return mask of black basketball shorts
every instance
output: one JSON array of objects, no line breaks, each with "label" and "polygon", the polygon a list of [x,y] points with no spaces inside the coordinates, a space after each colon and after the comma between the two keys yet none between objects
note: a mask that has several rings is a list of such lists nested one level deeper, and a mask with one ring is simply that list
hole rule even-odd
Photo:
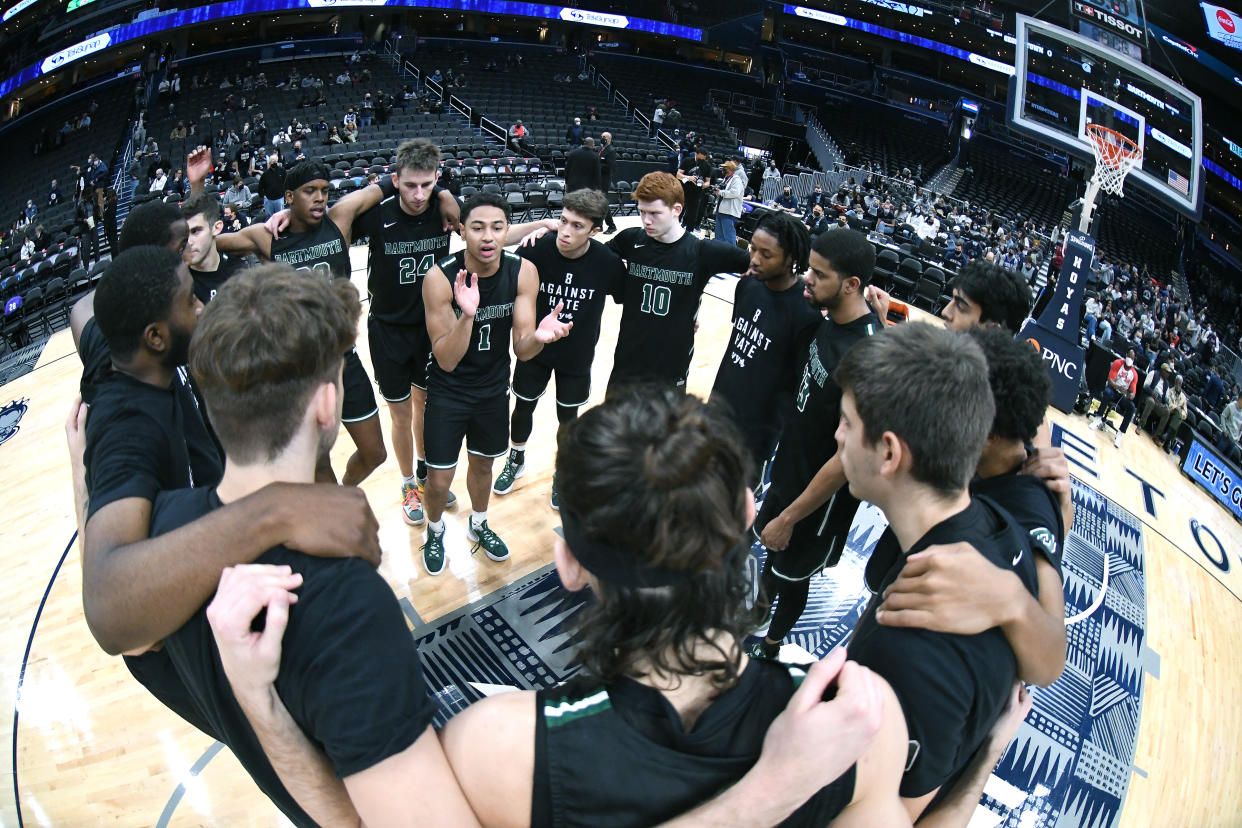
[{"label": "black basketball shorts", "polygon": [[360,422],[378,414],[378,409],[370,379],[363,366],[355,348],[351,348],[344,356],[343,383],[344,389],[342,411],[342,422],[347,423]]},{"label": "black basketball shorts", "polygon": [[509,437],[509,411],[508,390],[504,389],[481,400],[467,400],[434,388],[428,390],[424,419],[424,441],[428,468],[447,469],[456,467],[464,437],[469,454],[493,458],[506,454]]},{"label": "black basketball shorts", "polygon": [[552,368],[535,357],[528,361],[518,361],[513,373],[512,388],[514,394],[517,398],[529,402],[537,400],[543,395],[554,372],[556,379],[556,400],[558,405],[568,408],[584,406],[589,398],[591,379],[590,374],[568,374],[561,370]]},{"label": "black basketball shorts", "polygon": [[426,390],[427,368],[431,353],[430,338],[424,325],[394,325],[368,316],[368,335],[371,359],[381,396],[389,403],[401,402],[411,397],[411,386]]}]

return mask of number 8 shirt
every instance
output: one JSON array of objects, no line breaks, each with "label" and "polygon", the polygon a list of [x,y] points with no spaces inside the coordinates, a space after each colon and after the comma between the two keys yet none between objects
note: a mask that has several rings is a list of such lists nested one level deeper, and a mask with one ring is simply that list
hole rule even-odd
[{"label": "number 8 shirt", "polygon": [[720,242],[703,240],[687,232],[673,244],[653,240],[642,228],[627,228],[608,241],[607,246],[625,260],[628,269],[622,292],[623,311],[609,384],[610,391],[623,384],[652,381],[684,385],[693,353],[695,324],[703,289],[714,274],[744,272],[750,265],[746,250]]}]

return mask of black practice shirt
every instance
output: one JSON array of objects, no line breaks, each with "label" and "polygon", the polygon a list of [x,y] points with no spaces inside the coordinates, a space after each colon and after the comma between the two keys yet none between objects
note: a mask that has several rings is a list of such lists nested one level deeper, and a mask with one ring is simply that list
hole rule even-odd
[{"label": "black practice shirt", "polygon": [[841,325],[828,318],[822,319],[814,330],[803,356],[794,402],[782,433],[771,471],[772,487],[786,504],[802,492],[825,463],[835,455],[837,447],[834,434],[839,420],[842,391],[832,377],[841,358],[856,342],[883,329],[882,323],[874,313],[869,312],[854,321]]},{"label": "black practice shirt", "polygon": [[751,431],[778,432],[791,403],[797,359],[805,354],[810,336],[824,318],[803,296],[804,287],[800,279],[787,290],[775,292],[754,278],[742,277],[737,284],[734,298],[732,331],[715,379],[712,395],[728,401],[744,435]]},{"label": "black practice shirt", "polygon": [[593,239],[588,242],[588,250],[577,259],[566,258],[560,253],[556,233],[548,233],[533,245],[519,248],[518,254],[533,263],[538,270],[540,286],[536,302],[536,322],[550,314],[558,302],[564,304],[559,320],[574,323],[567,337],[544,346],[537,357],[541,363],[568,374],[589,374],[600,332],[602,315],[608,295],[619,301],[626,274],[620,258],[603,244]]},{"label": "black practice shirt", "polygon": [[[349,777],[407,749],[430,725],[436,707],[428,692],[414,642],[393,592],[376,570],[360,558],[316,558],[278,546],[262,554],[255,563],[288,566],[304,577],[283,638],[280,665],[275,688],[296,724],[327,757],[339,779]],[[165,641],[165,647],[196,704],[259,787],[289,819],[299,826],[315,825],[281,783],[238,704],[223,669],[204,606]],[[152,535],[162,534],[191,522],[222,506],[214,488],[162,493],[152,514]]]},{"label": "black practice shirt", "polygon": [[206,422],[205,412],[193,391],[185,370],[179,368],[170,387],[164,389],[143,382],[114,369],[106,380],[96,387],[86,427],[85,467],[88,496],[88,521],[99,509],[121,499],[138,497],[154,502],[158,492],[193,486],[215,486],[223,473],[223,455]]},{"label": "black practice shirt", "polygon": [[369,273],[370,315],[387,324],[411,326],[426,326],[422,292],[422,279],[436,262],[449,256],[452,231],[444,231],[438,195],[440,188],[434,188],[427,207],[420,215],[413,216],[402,210],[397,194],[383,199],[377,207],[362,214],[354,223],[353,238],[369,237]]},{"label": "black practice shirt", "polygon": [[79,335],[78,351],[80,359],[83,364],[83,371],[80,383],[80,392],[85,403],[92,404],[99,385],[108,379],[112,371],[110,348],[93,315],[85,324]]},{"label": "black practice shirt", "polygon": [[209,303],[227,280],[237,273],[246,268],[246,263],[242,258],[232,259],[221,252],[219,266],[216,271],[202,271],[192,268],[188,268],[193,280],[193,290],[196,297],[205,304]]},{"label": "black practice shirt", "polygon": [[[968,764],[1002,711],[1017,674],[1016,658],[1002,630],[997,627],[973,636],[954,635],[913,628],[884,627],[875,618],[883,590],[894,582],[905,563],[906,555],[899,555],[877,585],[878,589],[857,624],[848,646],[849,657],[888,680],[901,704],[909,731],[910,753],[900,788],[901,796],[915,799],[938,788],[947,792]],[[906,554],[914,554],[936,544],[969,542],[994,565],[1017,574],[1032,594],[1037,594],[1036,574],[1027,533],[995,501],[976,496],[966,508],[931,528]]]},{"label": "black practice shirt", "polygon": [[623,312],[618,334],[610,385],[619,381],[636,382],[647,380],[679,383],[685,380],[693,353],[694,326],[703,290],[714,274],[743,272],[749,268],[749,257],[745,250],[717,241],[706,241],[687,232],[676,242],[668,244],[654,240],[641,228],[626,228],[609,240],[606,246],[627,262],[627,275],[623,292]]},{"label": "black practice shirt", "polygon": [[271,239],[271,255],[273,260],[287,263],[300,271],[321,273],[326,277],[350,279],[351,269],[349,249],[340,230],[334,222],[325,215],[317,227],[302,233],[285,232],[279,239]]},{"label": "black practice shirt", "polygon": [[[745,775],[759,757],[768,727],[784,708],[805,674],[801,669],[752,658],[736,684],[713,700],[687,732],[677,711],[659,691],[626,678],[607,686],[585,675],[573,678],[563,685],[538,691],[531,826],[646,826],[661,823],[706,801]],[[824,826],[851,802],[854,793],[856,769],[853,765],[841,777],[824,787],[782,824]]]},{"label": "black practice shirt", "polygon": [[[510,341],[522,259],[512,252],[503,250],[499,269],[491,277],[478,277],[479,302],[466,352],[451,372],[443,370],[434,358],[428,364],[428,390],[449,395],[465,401],[476,401],[507,396],[510,370]],[[465,249],[437,263],[452,289],[459,270],[465,269]],[[452,305],[454,311],[460,318],[460,310],[454,297]]]}]

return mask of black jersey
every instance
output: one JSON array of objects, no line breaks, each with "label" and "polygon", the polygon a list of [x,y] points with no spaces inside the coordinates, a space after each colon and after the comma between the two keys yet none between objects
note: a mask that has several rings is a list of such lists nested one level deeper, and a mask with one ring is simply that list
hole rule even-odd
[{"label": "black jersey", "polygon": [[83,368],[80,384],[80,392],[87,405],[93,404],[95,395],[100,385],[108,379],[112,372],[111,355],[110,347],[99,328],[94,315],[84,325],[79,335],[78,352]]},{"label": "black jersey", "polygon": [[[745,775],[758,758],[767,729],[784,708],[804,674],[800,669],[752,658],[735,686],[717,696],[686,732],[676,711],[659,691],[625,678],[607,686],[588,677],[575,677],[562,686],[538,690],[531,826],[645,826],[661,823],[698,805]],[[823,826],[853,799],[856,771],[853,766],[797,810],[783,825]]]},{"label": "black jersey", "polygon": [[[878,590],[857,624],[848,647],[849,657],[885,678],[896,693],[906,718],[910,742],[908,765],[899,790],[903,797],[920,797],[938,788],[947,792],[959,777],[1001,713],[1017,673],[1016,658],[1000,627],[972,636],[945,634],[917,628],[882,627],[875,619],[883,591],[897,579],[907,557],[899,554],[877,585]],[[1014,572],[1033,595],[1038,589],[1028,536],[1011,515],[987,497],[974,497],[966,508],[933,527],[907,551],[912,555],[935,544],[969,542],[995,566]]]},{"label": "black jersey", "polygon": [[218,268],[214,271],[202,271],[192,268],[188,268],[193,280],[193,290],[196,297],[204,304],[208,304],[225,282],[234,275],[244,269],[246,265],[243,259],[231,259],[225,253],[220,253],[220,260]]},{"label": "black jersey", "polygon": [[287,232],[279,238],[271,240],[271,255],[273,260],[287,263],[301,271],[311,271],[335,278],[350,278],[351,272],[349,249],[341,232],[335,223],[325,216],[316,228],[302,233]]},{"label": "black jersey", "polygon": [[797,361],[806,351],[810,335],[824,318],[803,296],[804,287],[799,279],[787,290],[775,292],[754,278],[742,277],[737,283],[734,297],[732,330],[716,376],[711,396],[722,398],[730,404],[735,418],[746,435],[754,430],[778,433],[792,399]]},{"label": "black jersey", "polygon": [[[465,354],[451,372],[444,371],[433,358],[428,368],[428,389],[471,399],[487,398],[507,395],[510,367],[510,341],[522,259],[513,253],[503,250],[499,270],[492,276],[478,278],[479,305],[474,318],[470,341]],[[459,271],[465,269],[465,249],[437,263],[452,287]],[[454,298],[453,309],[460,317],[460,311]]]},{"label": "black jersey", "polygon": [[[436,709],[428,694],[417,652],[399,606],[385,580],[361,558],[316,558],[278,546],[263,553],[255,563],[289,566],[304,579],[282,640],[280,663],[275,688],[295,723],[325,754],[337,777],[342,779],[369,768],[409,747],[427,730]],[[264,793],[298,826],[315,826],[280,782],[239,704],[225,675],[204,606],[163,642],[173,664],[199,710]],[[155,503],[151,522],[152,536],[170,532],[222,506],[213,488],[162,493]]]},{"label": "black jersey", "polygon": [[836,453],[835,431],[839,418],[842,392],[832,377],[841,358],[859,340],[882,330],[882,324],[874,313],[869,312],[853,321],[842,325],[824,318],[814,330],[803,358],[792,409],[783,430],[771,472],[772,488],[788,502],[799,495],[825,463]]},{"label": "black jersey", "polygon": [[[1040,479],[1033,476],[1011,472],[987,478],[975,477],[970,486],[973,495],[982,495],[994,501],[1013,517],[1018,527],[1028,535],[1032,552],[1045,558],[1060,574],[1062,567],[1062,546],[1065,534],[1063,518],[1057,498]],[[878,541],[866,565],[865,580],[871,592],[878,592],[884,577],[900,555],[900,549],[892,532],[885,532]]]},{"label": "black jersey", "polygon": [[370,297],[370,315],[388,324],[425,326],[425,318],[422,294],[422,279],[435,263],[447,257],[450,251],[451,232],[443,230],[443,220],[440,210],[437,187],[433,192],[427,207],[420,215],[412,216],[402,209],[397,195],[390,196],[355,220],[353,235],[355,239],[365,236],[369,238],[369,267],[368,290]]},{"label": "black jersey", "polygon": [[592,239],[586,252],[576,259],[566,258],[560,253],[556,234],[550,233],[537,241],[535,245],[518,248],[518,254],[533,263],[538,270],[540,285],[536,303],[536,321],[541,320],[553,310],[558,302],[565,304],[559,319],[574,324],[569,336],[544,346],[537,359],[555,370],[573,374],[589,374],[600,332],[601,320],[607,296],[612,296],[619,302],[625,278],[625,270],[620,258],[603,244]]},{"label": "black jersey", "polygon": [[608,241],[607,246],[627,262],[627,273],[623,293],[623,313],[618,335],[610,384],[647,380],[681,382],[685,380],[693,353],[694,325],[703,291],[710,278],[717,273],[736,273],[745,271],[749,265],[747,251],[716,241],[706,241],[687,232],[676,242],[668,244],[654,240],[641,228],[627,228]]}]

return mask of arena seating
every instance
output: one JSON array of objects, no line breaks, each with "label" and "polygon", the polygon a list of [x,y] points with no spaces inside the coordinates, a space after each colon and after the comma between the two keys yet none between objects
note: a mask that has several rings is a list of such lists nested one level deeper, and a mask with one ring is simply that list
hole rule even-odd
[{"label": "arena seating", "polygon": [[877,107],[864,104],[851,104],[834,107],[824,107],[817,113],[821,123],[843,152],[847,164],[873,168],[888,176],[899,176],[905,168],[914,173],[921,167],[924,181],[951,159],[945,126],[890,107]]},{"label": "arena seating", "polygon": [[[545,49],[523,51],[521,67],[506,65],[506,59],[514,50],[500,45],[482,43],[470,45],[468,50],[438,46],[420,50],[412,62],[427,76],[439,69],[442,74],[451,68],[455,75],[465,75],[467,85],[449,91],[507,131],[518,118],[532,131],[531,145],[537,155],[547,163],[553,163],[570,149],[564,139],[566,131],[576,117],[582,118],[586,133],[597,140],[600,132],[609,130],[621,160],[662,160],[662,151],[640,126],[609,100],[604,90],[588,81],[578,80],[578,62],[571,57]],[[486,68],[493,60],[497,65],[493,71]],[[590,111],[596,112],[597,120],[589,120]]]},{"label": "arena seating", "polygon": [[1023,164],[1010,155],[986,143],[977,141],[971,150],[970,167],[959,182],[952,195],[1006,215],[1034,219],[1038,224],[1051,227],[1059,223],[1066,208],[1076,197],[1074,182],[1028,164]]},{"label": "arena seating", "polygon": [[653,71],[651,63],[635,58],[595,53],[592,58],[594,65],[634,106],[648,116],[654,112],[656,100],[673,99],[682,117],[680,128],[683,135],[690,130],[696,132],[708,152],[716,159],[737,152],[737,145],[727,137],[724,124],[706,107],[712,88],[754,94],[761,92],[758,80],[749,76],[679,64],[674,71]]}]

